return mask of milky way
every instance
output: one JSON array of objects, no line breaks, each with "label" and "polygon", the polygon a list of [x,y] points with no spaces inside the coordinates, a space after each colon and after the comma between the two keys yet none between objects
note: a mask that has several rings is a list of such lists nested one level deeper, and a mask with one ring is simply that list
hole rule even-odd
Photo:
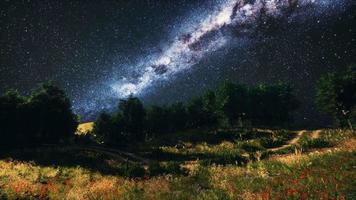
[{"label": "milky way", "polygon": [[139,95],[151,88],[158,82],[172,79],[176,73],[180,73],[188,70],[198,63],[205,56],[228,45],[232,38],[237,36],[242,37],[247,36],[257,28],[260,21],[263,17],[284,17],[290,20],[304,20],[299,18],[311,17],[326,12],[330,8],[342,1],[324,0],[229,0],[219,5],[217,10],[212,13],[200,22],[187,28],[188,32],[184,32],[175,37],[171,45],[158,56],[153,58],[147,58],[144,63],[139,69],[132,73],[132,77],[125,77],[110,84],[112,91],[110,94],[119,98],[123,98],[129,95]]},{"label": "milky way", "polygon": [[51,80],[63,89],[70,98],[74,111],[82,116],[82,120],[93,120],[99,112],[116,110],[118,100],[132,94],[139,97],[147,106],[154,104],[159,105],[188,100],[208,89],[214,89],[219,82],[226,80],[252,85],[263,83],[272,83],[279,80],[291,83],[304,108],[300,112],[303,119],[320,119],[313,103],[314,92],[312,87],[321,74],[337,70],[356,62],[356,16],[355,11],[356,5],[355,0],[166,0],[144,1],[140,0],[120,1],[113,0],[99,1],[50,0],[52,1],[0,1],[0,94],[13,87],[26,96],[41,83]]}]

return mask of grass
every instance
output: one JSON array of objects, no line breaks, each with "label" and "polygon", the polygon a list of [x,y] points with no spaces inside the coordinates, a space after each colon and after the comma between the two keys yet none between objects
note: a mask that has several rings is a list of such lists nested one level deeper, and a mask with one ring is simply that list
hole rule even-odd
[{"label": "grass", "polygon": [[309,131],[305,132],[301,138],[295,145],[291,145],[290,147],[276,151],[275,154],[283,154],[292,153],[296,151],[303,151],[301,152],[311,151],[314,149],[326,148],[331,147],[337,146],[340,143],[353,137],[354,135],[351,130],[333,129],[323,129],[325,130],[320,130],[320,134],[318,138],[312,138],[311,135],[314,131]]},{"label": "grass", "polygon": [[80,135],[84,134],[85,135],[89,133],[93,130],[94,122],[89,122],[85,123],[79,124],[77,129],[76,134]]},{"label": "grass", "polygon": [[[66,154],[60,154],[55,159],[66,156],[67,161],[75,164],[67,165],[60,162],[53,164],[43,162],[39,159],[32,161],[21,152],[22,157],[17,156],[18,159],[0,159],[0,199],[121,199],[125,200],[144,199],[190,200],[231,199],[342,199],[356,199],[356,141],[350,132],[338,130],[325,130],[320,135],[319,140],[326,141],[334,147],[316,153],[280,155],[263,159],[262,153],[266,150],[259,137],[242,140],[223,141],[215,144],[202,142],[194,143],[183,142],[176,146],[161,146],[161,152],[165,152],[169,155],[184,156],[198,155],[198,159],[155,161],[146,166],[132,165],[127,166],[104,156],[86,152],[81,152],[81,157],[70,157],[73,152]],[[244,165],[237,165],[230,161],[222,165],[217,162],[213,162],[213,158],[223,158],[243,154],[248,154],[249,158]],[[112,167],[114,172],[124,168],[124,173],[104,173],[96,167],[85,166],[75,160],[85,160],[90,158],[97,161],[104,168]],[[307,142],[311,150],[325,146],[318,143]],[[302,146],[311,138],[299,140]],[[53,151],[51,155],[59,154]],[[260,151],[260,155],[253,155]],[[39,157],[44,156],[38,153]]]}]

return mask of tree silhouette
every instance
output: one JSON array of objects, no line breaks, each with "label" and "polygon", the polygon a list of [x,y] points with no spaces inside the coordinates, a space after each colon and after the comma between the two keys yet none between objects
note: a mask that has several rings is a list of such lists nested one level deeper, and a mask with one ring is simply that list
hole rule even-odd
[{"label": "tree silhouette", "polygon": [[16,91],[10,91],[0,97],[0,132],[3,142],[10,146],[21,145],[28,145],[44,143],[57,143],[65,140],[73,136],[78,124],[77,120],[77,116],[73,114],[69,99],[62,90],[50,83],[44,84],[29,97],[20,96]]},{"label": "tree silhouette", "polygon": [[356,112],[356,66],[352,64],[347,71],[338,74],[336,73],[330,73],[325,75],[321,77],[317,84],[317,90],[316,101],[319,107],[322,111],[331,115],[334,119],[337,125],[342,127],[349,126],[350,129],[353,129],[353,124],[355,124]]},{"label": "tree silhouette", "polygon": [[127,132],[129,136],[129,140],[133,142],[139,141],[143,141],[145,138],[145,132],[144,134],[145,126],[145,118],[146,112],[143,105],[139,99],[131,96],[129,98],[122,100],[120,100],[119,104],[119,108],[122,114],[124,127],[125,132]]},{"label": "tree silhouette", "polygon": [[230,82],[223,82],[218,88],[216,93],[217,103],[217,111],[220,115],[223,123],[225,125],[233,126],[239,119],[241,121],[247,111],[248,93],[247,87],[243,85],[237,85]]},{"label": "tree silhouette", "polygon": [[1,138],[0,143],[3,145],[20,145],[26,141],[25,132],[24,126],[25,120],[23,119],[24,107],[26,103],[26,99],[18,94],[18,92],[13,90],[9,90],[5,95],[0,97],[0,134]]},{"label": "tree silhouette", "polygon": [[29,99],[29,111],[28,115],[33,116],[34,117],[31,123],[32,129],[35,134],[35,138],[43,142],[55,143],[61,140],[71,137],[76,130],[78,124],[76,115],[73,114],[69,98],[65,95],[64,91],[50,83],[46,83],[41,86],[41,88],[34,92]]}]

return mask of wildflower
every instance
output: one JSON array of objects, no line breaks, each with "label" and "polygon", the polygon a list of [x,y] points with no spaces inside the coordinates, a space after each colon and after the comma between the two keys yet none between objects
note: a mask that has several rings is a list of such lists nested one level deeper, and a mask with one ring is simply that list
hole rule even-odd
[{"label": "wildflower", "polygon": [[263,200],[268,200],[270,196],[268,192],[266,192],[262,194],[261,197]]},{"label": "wildflower", "polygon": [[301,174],[300,179],[303,179],[301,180],[305,179],[306,176],[303,174]]},{"label": "wildflower", "polygon": [[296,189],[291,188],[287,190],[286,193],[287,196],[291,196],[295,194],[297,191]]},{"label": "wildflower", "polygon": [[325,189],[321,197],[321,199],[328,199],[328,193],[327,189]]}]

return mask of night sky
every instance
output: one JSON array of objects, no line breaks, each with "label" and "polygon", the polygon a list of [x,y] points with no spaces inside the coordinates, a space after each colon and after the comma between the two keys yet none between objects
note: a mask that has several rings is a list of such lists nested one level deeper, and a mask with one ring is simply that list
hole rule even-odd
[{"label": "night sky", "polygon": [[0,8],[0,94],[10,88],[18,89],[22,93],[27,94],[41,82],[52,80],[66,91],[72,101],[73,109],[86,119],[103,110],[111,110],[116,107],[118,99],[126,97],[130,94],[140,97],[146,104],[163,104],[186,100],[201,93],[205,89],[214,88],[220,81],[227,80],[254,85],[260,83],[271,83],[281,80],[291,83],[303,105],[296,115],[304,123],[311,123],[321,118],[313,103],[315,81],[325,72],[345,69],[350,63],[356,63],[356,3],[352,0],[181,0],[123,0],[91,1],[47,0],[41,1],[21,0],[1,0]]}]

